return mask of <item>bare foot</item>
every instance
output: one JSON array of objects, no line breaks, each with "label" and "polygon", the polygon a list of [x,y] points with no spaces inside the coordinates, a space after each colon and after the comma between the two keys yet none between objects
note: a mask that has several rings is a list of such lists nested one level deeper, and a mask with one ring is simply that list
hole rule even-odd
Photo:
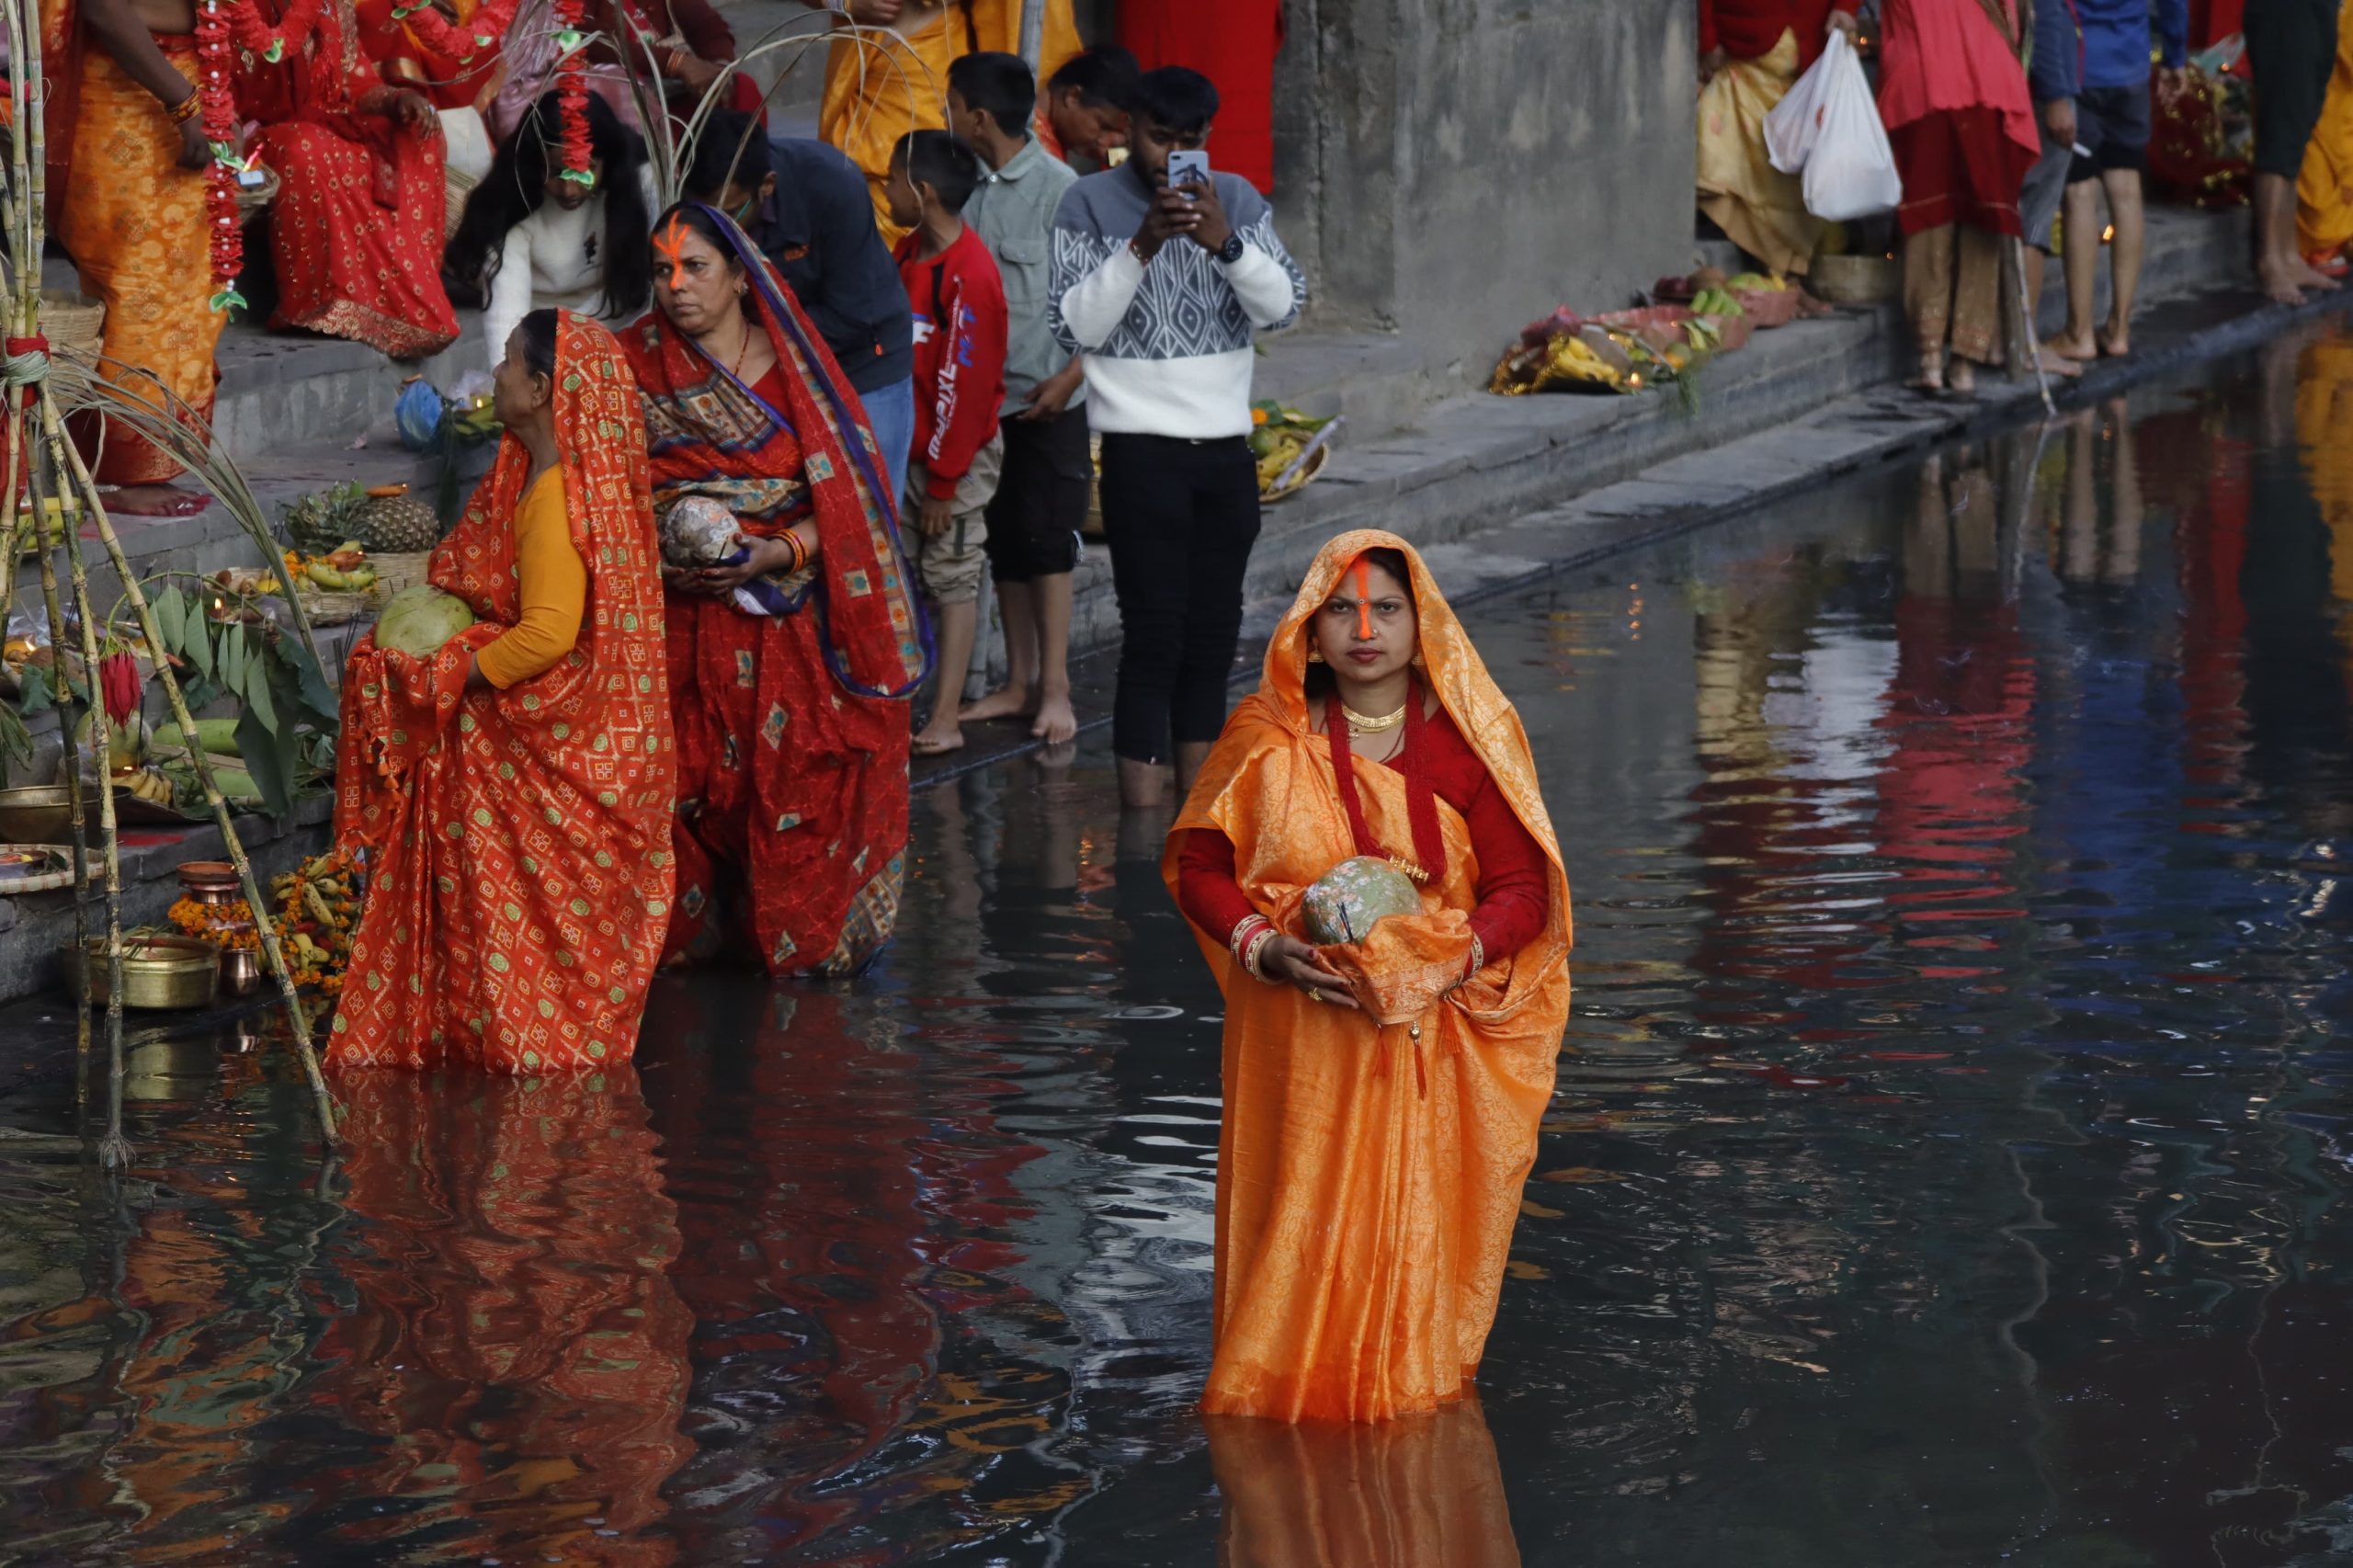
[{"label": "bare foot", "polygon": [[2046,374],[2066,379],[2079,379],[2083,373],[2083,366],[2078,362],[2065,358],[2046,347],[2040,351],[2040,366]]},{"label": "bare foot", "polygon": [[1975,375],[1973,363],[1966,359],[1956,358],[1950,362],[1947,371],[1947,383],[1950,392],[1957,396],[1972,396],[1975,392]]},{"label": "bare foot", "polygon": [[2297,265],[2298,281],[2302,287],[2324,292],[2340,291],[2341,284],[2338,279],[2300,259]]},{"label": "bare foot", "polygon": [[2302,274],[2310,273],[2310,268],[2300,265],[2290,267],[2267,258],[2257,268],[2258,282],[2264,293],[2272,302],[2284,305],[2300,305],[2304,300]]},{"label": "bare foot", "polygon": [[2099,349],[2092,333],[2087,329],[2079,333],[2065,330],[2046,344],[2047,350],[2065,359],[2080,363],[2097,360]]},{"label": "bare foot", "polygon": [[108,511],[131,516],[179,517],[198,515],[211,506],[210,495],[174,483],[119,485],[103,497]]},{"label": "bare foot", "polygon": [[2100,337],[2097,345],[2099,353],[2105,357],[2120,358],[2129,357],[2131,352],[2129,328],[2111,325]]},{"label": "bare foot", "polygon": [[962,749],[966,743],[960,728],[953,721],[944,726],[935,722],[913,737],[911,748],[916,756],[929,756],[944,755]]},{"label": "bare foot", "polygon": [[1044,698],[1040,703],[1031,730],[1032,736],[1045,742],[1051,746],[1063,744],[1074,737],[1076,729],[1074,713],[1069,697],[1065,694]]},{"label": "bare foot", "polygon": [[1039,703],[1034,692],[1008,686],[989,693],[980,699],[962,708],[959,715],[960,722],[976,722],[1001,719],[1028,717],[1039,711]]}]

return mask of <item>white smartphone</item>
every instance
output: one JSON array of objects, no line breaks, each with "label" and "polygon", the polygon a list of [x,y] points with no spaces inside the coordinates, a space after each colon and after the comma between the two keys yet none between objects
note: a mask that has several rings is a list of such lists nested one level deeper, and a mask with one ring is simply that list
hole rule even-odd
[{"label": "white smartphone", "polygon": [[1205,150],[1174,150],[1169,155],[1167,166],[1168,182],[1171,188],[1180,188],[1191,183],[1210,184],[1211,176],[1210,162]]}]

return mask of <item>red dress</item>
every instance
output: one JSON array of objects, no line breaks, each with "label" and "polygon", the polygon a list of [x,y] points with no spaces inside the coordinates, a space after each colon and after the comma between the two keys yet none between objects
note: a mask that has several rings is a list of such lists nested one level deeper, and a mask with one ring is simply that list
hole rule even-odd
[{"label": "red dress", "polygon": [[1262,192],[1272,192],[1274,176],[1272,112],[1273,68],[1285,34],[1279,0],[1227,0],[1209,6],[1198,0],[1123,0],[1119,8],[1119,40],[1146,71],[1165,66],[1185,66],[1208,77],[1218,88],[1221,103],[1211,155],[1216,166],[1242,176]]},{"label": "red dress", "polygon": [[[445,230],[444,148],[439,137],[401,127],[385,115],[360,112],[356,106],[381,82],[362,46],[361,30],[346,7],[328,3],[304,47],[276,65],[252,56],[240,94],[244,111],[264,123],[257,143],[260,158],[283,182],[269,214],[270,244],[280,298],[271,324],[352,338],[396,358],[423,358],[454,342],[460,326],[438,277]],[[273,17],[281,9],[273,0],[257,1]]]},{"label": "red dress", "polygon": [[747,387],[654,311],[624,331],[623,341],[640,381],[657,513],[696,495],[725,505],[746,534],[766,539],[813,521],[820,541],[815,562],[779,587],[787,613],[760,616],[710,596],[668,595],[668,670],[678,753],[677,901],[664,961],[699,961],[746,949],[773,974],[852,974],[870,960],[894,929],[908,835],[909,692],[929,673],[930,642],[899,540],[886,477],[860,404],[789,289],[754,244],[723,217],[720,222],[752,285],[747,297],[778,356],[777,372]]}]

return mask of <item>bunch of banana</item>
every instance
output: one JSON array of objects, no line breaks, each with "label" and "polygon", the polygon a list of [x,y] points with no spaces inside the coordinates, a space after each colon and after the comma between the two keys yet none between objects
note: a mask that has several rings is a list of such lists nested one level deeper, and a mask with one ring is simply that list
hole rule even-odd
[{"label": "bunch of banana", "polygon": [[161,771],[153,767],[142,767],[117,780],[129,788],[135,798],[143,802],[169,807],[174,804],[176,791],[173,781]]},{"label": "bunch of banana", "polygon": [[1613,387],[1623,387],[1626,379],[1620,369],[1603,358],[1581,335],[1563,335],[1553,338],[1548,346],[1547,358],[1543,369],[1544,379],[1550,381],[1578,381],[1601,383]]},{"label": "bunch of banana", "polygon": [[323,555],[306,556],[291,550],[284,553],[287,578],[296,585],[327,592],[359,593],[373,587],[377,580],[376,569],[367,562],[364,551],[357,540],[347,540],[335,550]]},{"label": "bunch of banana", "polygon": [[1732,291],[1766,292],[1785,292],[1790,286],[1787,280],[1778,275],[1769,276],[1754,272],[1745,272],[1729,278],[1724,285],[1725,289]]},{"label": "bunch of banana", "polygon": [[1739,301],[1726,288],[1711,287],[1700,290],[1692,300],[1689,307],[1695,315],[1702,317],[1736,317],[1745,312]]}]

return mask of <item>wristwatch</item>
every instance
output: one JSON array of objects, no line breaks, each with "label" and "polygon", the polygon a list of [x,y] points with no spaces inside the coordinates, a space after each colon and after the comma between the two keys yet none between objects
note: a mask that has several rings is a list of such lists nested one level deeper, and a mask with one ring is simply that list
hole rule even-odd
[{"label": "wristwatch", "polygon": [[1245,248],[1244,241],[1238,233],[1230,233],[1228,239],[1214,255],[1221,264],[1231,265],[1242,259]]}]

